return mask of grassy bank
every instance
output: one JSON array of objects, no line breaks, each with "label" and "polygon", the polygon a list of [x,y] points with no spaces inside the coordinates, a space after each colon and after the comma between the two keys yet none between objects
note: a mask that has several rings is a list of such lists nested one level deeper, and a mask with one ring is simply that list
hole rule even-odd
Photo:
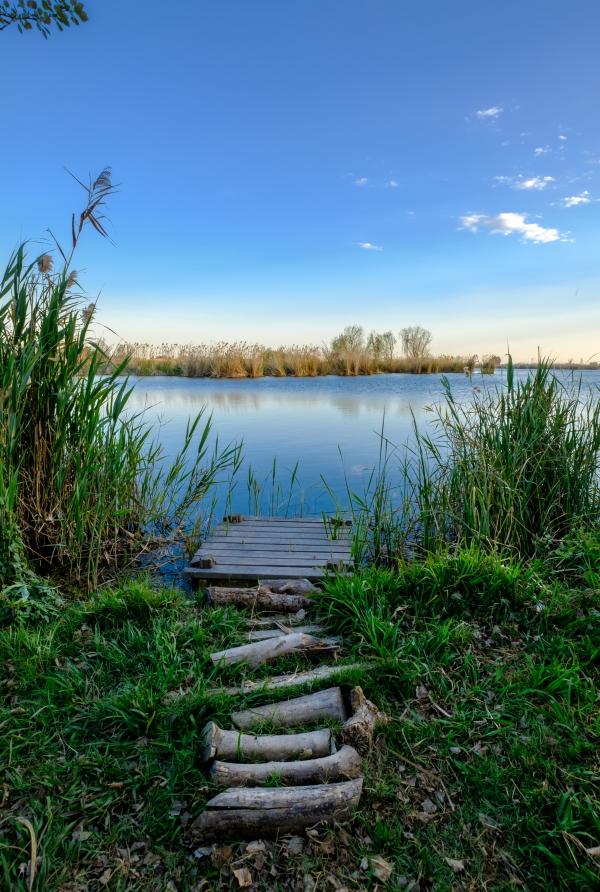
[{"label": "grassy bank", "polygon": [[[209,718],[228,728],[233,703],[250,705],[274,699],[263,695],[234,699],[208,697],[215,673],[207,655],[216,648],[242,643],[243,617],[239,612],[206,608],[200,600],[138,580],[71,605],[53,622],[6,629],[0,633],[4,697],[0,708],[3,799],[0,809],[0,876],[9,892],[26,892],[32,833],[39,853],[34,888],[52,892],[95,892],[99,890],[202,890],[238,888],[232,870],[247,865],[256,889],[376,889],[377,856],[393,866],[387,888],[421,890],[593,890],[600,888],[597,861],[585,851],[600,845],[597,689],[600,638],[598,581],[600,542],[580,539],[539,565],[523,565],[471,550],[332,582],[319,607],[331,630],[345,637],[344,661],[365,660],[369,666],[346,675],[344,690],[356,682],[391,718],[364,754],[367,781],[357,820],[343,832],[324,832],[307,841],[302,854],[290,855],[283,840],[268,849],[266,860],[244,857],[245,845],[223,840],[212,854],[197,858],[184,839],[185,829],[213,793],[198,762],[199,730]],[[305,657],[253,671],[254,678],[308,665]],[[243,670],[229,667],[225,679],[240,679]]]},{"label": "grassy bank", "polygon": [[399,373],[420,374],[464,372],[465,367],[472,371],[477,361],[476,356],[428,356],[412,358],[387,357],[380,356],[366,349],[345,348],[338,351],[326,347],[304,346],[281,347],[276,349],[242,343],[221,343],[214,345],[155,345],[133,343],[120,345],[111,351],[111,368],[124,364],[129,373],[140,376],[157,375],[192,377],[233,378],[287,377],[314,377],[326,375],[352,376],[385,373]]}]

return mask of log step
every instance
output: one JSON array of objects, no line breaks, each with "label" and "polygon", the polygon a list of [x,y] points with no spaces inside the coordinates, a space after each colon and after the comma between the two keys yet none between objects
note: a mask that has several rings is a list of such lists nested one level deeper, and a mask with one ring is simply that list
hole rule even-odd
[{"label": "log step", "polygon": [[362,773],[361,757],[353,747],[344,744],[336,753],[320,758],[292,762],[286,761],[272,761],[260,764],[237,764],[220,761],[214,761],[210,771],[210,779],[213,783],[227,787],[258,787],[277,777],[283,785],[310,785],[340,782],[360,777]]},{"label": "log step", "polygon": [[231,788],[211,799],[206,805],[206,810],[196,818],[189,831],[193,841],[220,839],[233,835],[238,837],[254,839],[300,832],[313,825],[339,823],[350,820],[356,811],[364,783],[361,777],[347,782],[294,787],[260,788]]},{"label": "log step", "polygon": [[327,666],[320,666],[310,670],[277,676],[257,681],[249,680],[242,681],[239,685],[226,687],[212,688],[205,693],[210,696],[225,694],[229,696],[246,695],[250,693],[261,692],[309,684],[336,676],[345,671],[356,669],[364,669],[367,664],[363,663],[354,663],[345,665]]},{"label": "log step", "polygon": [[283,636],[223,650],[210,655],[213,665],[231,665],[244,662],[252,669],[262,664],[271,662],[281,657],[294,653],[332,653],[340,649],[337,644],[331,644],[316,637],[301,633],[295,632]]},{"label": "log step", "polygon": [[254,610],[262,610],[289,613],[295,613],[302,609],[308,608],[311,604],[310,598],[302,594],[289,594],[274,592],[266,586],[251,588],[221,587],[213,586],[208,588],[208,602],[214,605],[244,607]]},{"label": "log step", "polygon": [[200,757],[203,762],[215,758],[230,762],[247,761],[283,761],[295,759],[313,759],[328,756],[331,752],[331,733],[328,729],[294,734],[256,736],[242,733],[238,731],[220,729],[214,722],[209,721],[203,730],[203,746]]},{"label": "log step", "polygon": [[[247,633],[245,637],[250,641],[265,640],[283,636],[281,635],[288,634],[280,628],[275,629],[261,630],[254,630]],[[323,627],[316,625],[309,625],[305,626],[294,626],[294,631],[300,633],[308,634],[309,633],[317,633],[323,631]],[[340,637],[321,639],[331,643],[339,643]]]},{"label": "log step", "polygon": [[340,688],[333,687],[328,689],[293,699],[233,713],[232,718],[235,725],[245,731],[262,724],[268,724],[274,727],[291,727],[318,723],[328,719],[344,724],[348,718]]}]

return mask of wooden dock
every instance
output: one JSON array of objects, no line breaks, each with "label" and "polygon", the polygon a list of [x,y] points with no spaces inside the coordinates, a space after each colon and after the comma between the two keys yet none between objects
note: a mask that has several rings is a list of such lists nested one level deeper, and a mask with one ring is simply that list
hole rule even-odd
[{"label": "wooden dock", "polygon": [[237,580],[256,583],[260,580],[306,578],[314,583],[335,572],[347,572],[354,566],[351,554],[352,527],[338,525],[315,518],[289,518],[246,516],[239,515],[237,522],[223,521],[203,543],[183,572],[184,576],[210,583]]}]

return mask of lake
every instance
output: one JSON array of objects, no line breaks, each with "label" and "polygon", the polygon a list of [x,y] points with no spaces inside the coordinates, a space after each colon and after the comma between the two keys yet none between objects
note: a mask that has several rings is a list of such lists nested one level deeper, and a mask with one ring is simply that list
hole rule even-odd
[{"label": "lake", "polygon": [[[291,504],[280,494],[276,500],[278,513],[318,513],[334,509],[334,501],[327,487],[343,502],[347,480],[353,489],[360,492],[379,456],[383,423],[386,439],[396,446],[402,446],[411,436],[414,418],[420,428],[428,424],[426,408],[443,397],[442,375],[381,374],[368,377],[349,377],[230,379],[197,379],[170,377],[149,377],[136,379],[130,407],[137,411],[145,408],[147,420],[158,430],[167,456],[173,456],[181,447],[188,419],[205,406],[213,418],[213,435],[218,435],[220,444],[243,441],[244,462],[232,494],[231,510],[246,513],[272,513],[269,476],[276,458],[276,478],[287,493],[292,472],[298,462],[298,475]],[[504,371],[498,370],[494,376],[448,376],[456,400],[471,401],[475,388],[502,386],[506,379]],[[247,474],[250,465],[262,489],[257,499],[249,500]],[[600,385],[600,371],[580,371],[585,384]],[[226,484],[221,491],[219,510],[223,508],[227,488]],[[527,375],[527,370],[516,370],[519,377]],[[561,376],[569,376],[569,372],[556,372]]]}]

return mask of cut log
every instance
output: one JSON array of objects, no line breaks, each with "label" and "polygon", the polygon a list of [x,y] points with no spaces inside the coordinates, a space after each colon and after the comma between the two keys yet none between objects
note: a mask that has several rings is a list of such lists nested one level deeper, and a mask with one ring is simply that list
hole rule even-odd
[{"label": "cut log", "polygon": [[243,662],[253,669],[262,664],[271,662],[281,657],[294,652],[299,653],[310,651],[314,653],[334,652],[339,649],[338,645],[328,644],[313,636],[295,632],[281,637],[252,643],[214,653],[209,656],[214,665],[230,665]]},{"label": "cut log", "polygon": [[259,681],[245,680],[236,686],[214,688],[207,691],[207,695],[225,694],[232,696],[309,684],[336,676],[346,671],[357,669],[365,669],[367,664],[361,663],[355,663],[337,666],[320,666],[310,670],[277,676]]},{"label": "cut log", "polygon": [[256,610],[268,610],[278,612],[294,613],[310,606],[311,602],[309,598],[302,594],[285,594],[272,591],[265,586],[257,588],[241,588],[209,587],[208,592],[209,603],[222,606],[229,605],[250,608]]},{"label": "cut log", "polygon": [[261,764],[237,764],[215,760],[210,771],[210,781],[225,787],[252,787],[261,786],[274,778],[279,778],[284,785],[300,785],[334,783],[353,779],[362,775],[362,761],[355,749],[349,746],[343,746],[339,751],[326,757],[294,762],[284,761],[273,761]]},{"label": "cut log", "polygon": [[210,720],[203,730],[204,744],[200,757],[204,761],[215,758],[230,762],[258,760],[263,762],[321,758],[330,754],[331,734],[329,730],[321,730],[296,734],[256,736],[246,734],[233,730],[223,730]]},{"label": "cut log", "polygon": [[232,718],[235,725],[243,730],[247,730],[263,723],[267,723],[275,727],[291,727],[316,723],[328,719],[342,723],[346,721],[347,715],[340,688],[334,687],[304,696],[268,705],[233,713]]},{"label": "cut log", "polygon": [[377,724],[383,724],[387,722],[387,716],[365,697],[361,687],[357,686],[350,694],[351,703],[354,713],[343,726],[341,733],[342,740],[346,743],[358,746],[364,745],[371,746],[374,731]]},{"label": "cut log", "polygon": [[[246,634],[246,638],[251,641],[262,640],[267,640],[273,638],[280,637],[287,633],[280,628],[274,629],[250,631]],[[308,625],[306,626],[295,626],[294,631],[305,634],[310,633],[317,633],[323,631],[323,627],[318,625]],[[326,640],[331,643],[337,643],[340,639],[328,637]]]},{"label": "cut log", "polygon": [[298,787],[261,788],[255,789],[232,788],[220,794],[209,801],[204,812],[196,818],[189,831],[193,841],[220,839],[229,836],[253,839],[290,833],[298,833],[309,827],[320,824],[341,823],[351,819],[358,805],[362,789],[362,777],[348,782]]},{"label": "cut log", "polygon": [[260,585],[280,594],[297,595],[301,594],[305,595],[317,591],[313,583],[306,579],[297,579],[291,580],[278,579],[267,581],[259,581]]},{"label": "cut log", "polygon": [[[271,627],[276,626],[280,623],[286,626],[295,627],[304,620],[306,611],[302,610],[295,614],[274,614],[266,618],[250,617],[246,619],[246,625],[253,627]],[[304,629],[299,630],[304,631]]]}]

